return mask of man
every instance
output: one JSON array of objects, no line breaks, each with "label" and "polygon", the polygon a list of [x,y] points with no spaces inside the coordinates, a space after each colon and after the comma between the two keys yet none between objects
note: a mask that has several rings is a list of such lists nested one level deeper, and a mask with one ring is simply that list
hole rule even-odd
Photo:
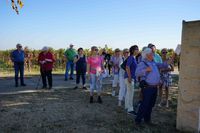
[{"label": "man", "polygon": [[146,48],[143,52],[142,50],[142,55],[143,61],[139,63],[136,69],[136,77],[140,77],[142,82],[144,80],[146,85],[142,88],[142,100],[138,111],[137,116],[135,120],[136,124],[140,124],[142,121],[143,118],[144,120],[144,122],[148,124],[151,124],[151,113],[156,101],[157,93],[157,89],[159,85],[160,81],[160,77],[159,68],[167,68],[169,63],[170,64],[171,64],[173,60],[169,60],[168,62],[162,63],[156,63],[153,56],[154,54],[150,48]]},{"label": "man", "polygon": [[151,43],[149,45],[148,43],[148,48],[151,48],[153,53],[153,58],[156,63],[162,63],[162,59],[160,55],[156,53],[156,46]]},{"label": "man", "polygon": [[11,59],[14,64],[15,76],[15,87],[18,87],[18,75],[20,71],[20,80],[21,86],[26,86],[26,84],[24,84],[24,59],[25,55],[23,49],[22,51],[22,46],[21,44],[17,44],[16,47],[17,49],[12,52],[11,55]]},{"label": "man", "polygon": [[76,54],[75,48],[74,50],[73,47],[75,45],[71,44],[70,43],[70,48],[66,50],[64,54],[66,58],[66,68],[65,77],[65,81],[69,80],[68,79],[68,75],[69,69],[70,71],[70,78],[69,79],[72,80],[73,80],[74,65],[74,61],[73,63],[74,59],[74,58]]},{"label": "man", "polygon": [[40,71],[42,79],[43,85],[43,87],[41,88],[46,89],[47,87],[46,77],[47,77],[49,86],[48,90],[49,89],[53,88],[52,87],[52,72],[53,64],[55,61],[55,60],[52,53],[50,52],[48,47],[44,46],[46,47],[43,47],[41,53],[39,54],[38,61],[40,65]]}]

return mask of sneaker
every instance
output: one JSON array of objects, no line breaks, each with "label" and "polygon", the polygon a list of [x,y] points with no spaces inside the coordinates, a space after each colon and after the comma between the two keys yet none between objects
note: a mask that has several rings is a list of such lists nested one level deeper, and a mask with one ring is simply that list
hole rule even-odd
[{"label": "sneaker", "polygon": [[102,102],[102,100],[100,96],[98,96],[97,102],[101,104]]},{"label": "sneaker", "polygon": [[129,111],[128,114],[130,115],[137,116],[137,113],[134,111]]},{"label": "sneaker", "polygon": [[118,106],[121,107],[122,106],[122,102],[120,101],[118,101]]},{"label": "sneaker", "polygon": [[70,76],[70,80],[73,80],[72,76],[71,78]]},{"label": "sneaker", "polygon": [[18,84],[15,84],[15,87],[18,87]]},{"label": "sneaker", "polygon": [[112,91],[112,95],[114,98],[115,94],[115,91]]},{"label": "sneaker", "polygon": [[169,102],[167,100],[166,104],[166,108],[169,108]]},{"label": "sneaker", "polygon": [[26,86],[26,84],[21,84],[21,86]]},{"label": "sneaker", "polygon": [[48,86],[43,86],[42,89],[46,89],[47,87]]},{"label": "sneaker", "polygon": [[162,107],[162,104],[160,103],[159,102],[158,107]]},{"label": "sneaker", "polygon": [[82,89],[87,90],[87,87],[84,86]]},{"label": "sneaker", "polygon": [[76,85],[73,89],[75,90],[79,88],[77,87]]},{"label": "sneaker", "polygon": [[49,86],[48,89],[51,90],[52,88],[52,86]]},{"label": "sneaker", "polygon": [[68,79],[63,80],[66,81],[68,81]]},{"label": "sneaker", "polygon": [[93,96],[90,96],[90,103],[93,103]]}]

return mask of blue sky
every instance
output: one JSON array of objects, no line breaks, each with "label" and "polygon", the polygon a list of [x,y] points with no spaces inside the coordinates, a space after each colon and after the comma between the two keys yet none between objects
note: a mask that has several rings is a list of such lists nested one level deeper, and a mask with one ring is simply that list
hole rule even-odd
[{"label": "blue sky", "polygon": [[190,21],[200,19],[200,0],[22,0],[24,3],[24,7],[20,11],[20,15],[18,15],[11,9],[10,0],[0,0],[0,49],[6,49],[15,48],[16,43],[20,43],[25,46],[35,49],[40,49],[45,45],[50,46],[56,49],[61,48],[67,48],[71,42],[77,47],[89,48],[92,44],[103,47],[106,43],[109,47],[122,49],[124,48],[128,48],[132,45],[136,44],[142,47],[150,43],[154,43],[159,48],[175,48],[177,44],[181,43],[182,20]]}]

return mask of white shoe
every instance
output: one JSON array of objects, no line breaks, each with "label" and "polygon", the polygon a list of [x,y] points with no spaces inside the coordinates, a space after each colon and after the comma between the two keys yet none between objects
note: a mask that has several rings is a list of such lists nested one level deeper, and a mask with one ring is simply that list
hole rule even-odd
[{"label": "white shoe", "polygon": [[120,106],[121,108],[122,103],[120,100],[118,103],[119,108]]},{"label": "white shoe", "polygon": [[159,102],[158,107],[162,107],[161,102],[160,104]]},{"label": "white shoe", "polygon": [[169,108],[169,104],[167,100],[166,104],[166,108]]},{"label": "white shoe", "polygon": [[114,98],[115,94],[115,91],[112,91],[112,95]]}]

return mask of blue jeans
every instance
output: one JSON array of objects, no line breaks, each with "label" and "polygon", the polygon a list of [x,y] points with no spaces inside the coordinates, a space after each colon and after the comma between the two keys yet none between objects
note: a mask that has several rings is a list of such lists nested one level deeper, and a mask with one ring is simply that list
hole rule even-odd
[{"label": "blue jeans", "polygon": [[15,84],[18,85],[18,75],[20,71],[20,81],[21,85],[24,84],[24,62],[14,62],[15,78]]},{"label": "blue jeans", "polygon": [[70,69],[70,79],[71,78],[73,78],[74,73],[73,75],[74,71],[74,65],[73,61],[67,61],[66,66],[65,79],[68,79],[68,75],[69,75],[68,73]]},{"label": "blue jeans", "polygon": [[102,76],[101,75],[97,77],[96,74],[90,74],[90,95],[93,95],[95,88],[99,96],[101,94],[102,88]]},{"label": "blue jeans", "polygon": [[151,115],[152,109],[154,106],[156,101],[157,93],[157,87],[148,87],[143,89],[142,88],[142,92],[143,98],[141,104],[139,108],[137,116],[135,120],[138,124],[139,123],[142,121],[143,118],[145,122],[150,122],[151,120]]}]

